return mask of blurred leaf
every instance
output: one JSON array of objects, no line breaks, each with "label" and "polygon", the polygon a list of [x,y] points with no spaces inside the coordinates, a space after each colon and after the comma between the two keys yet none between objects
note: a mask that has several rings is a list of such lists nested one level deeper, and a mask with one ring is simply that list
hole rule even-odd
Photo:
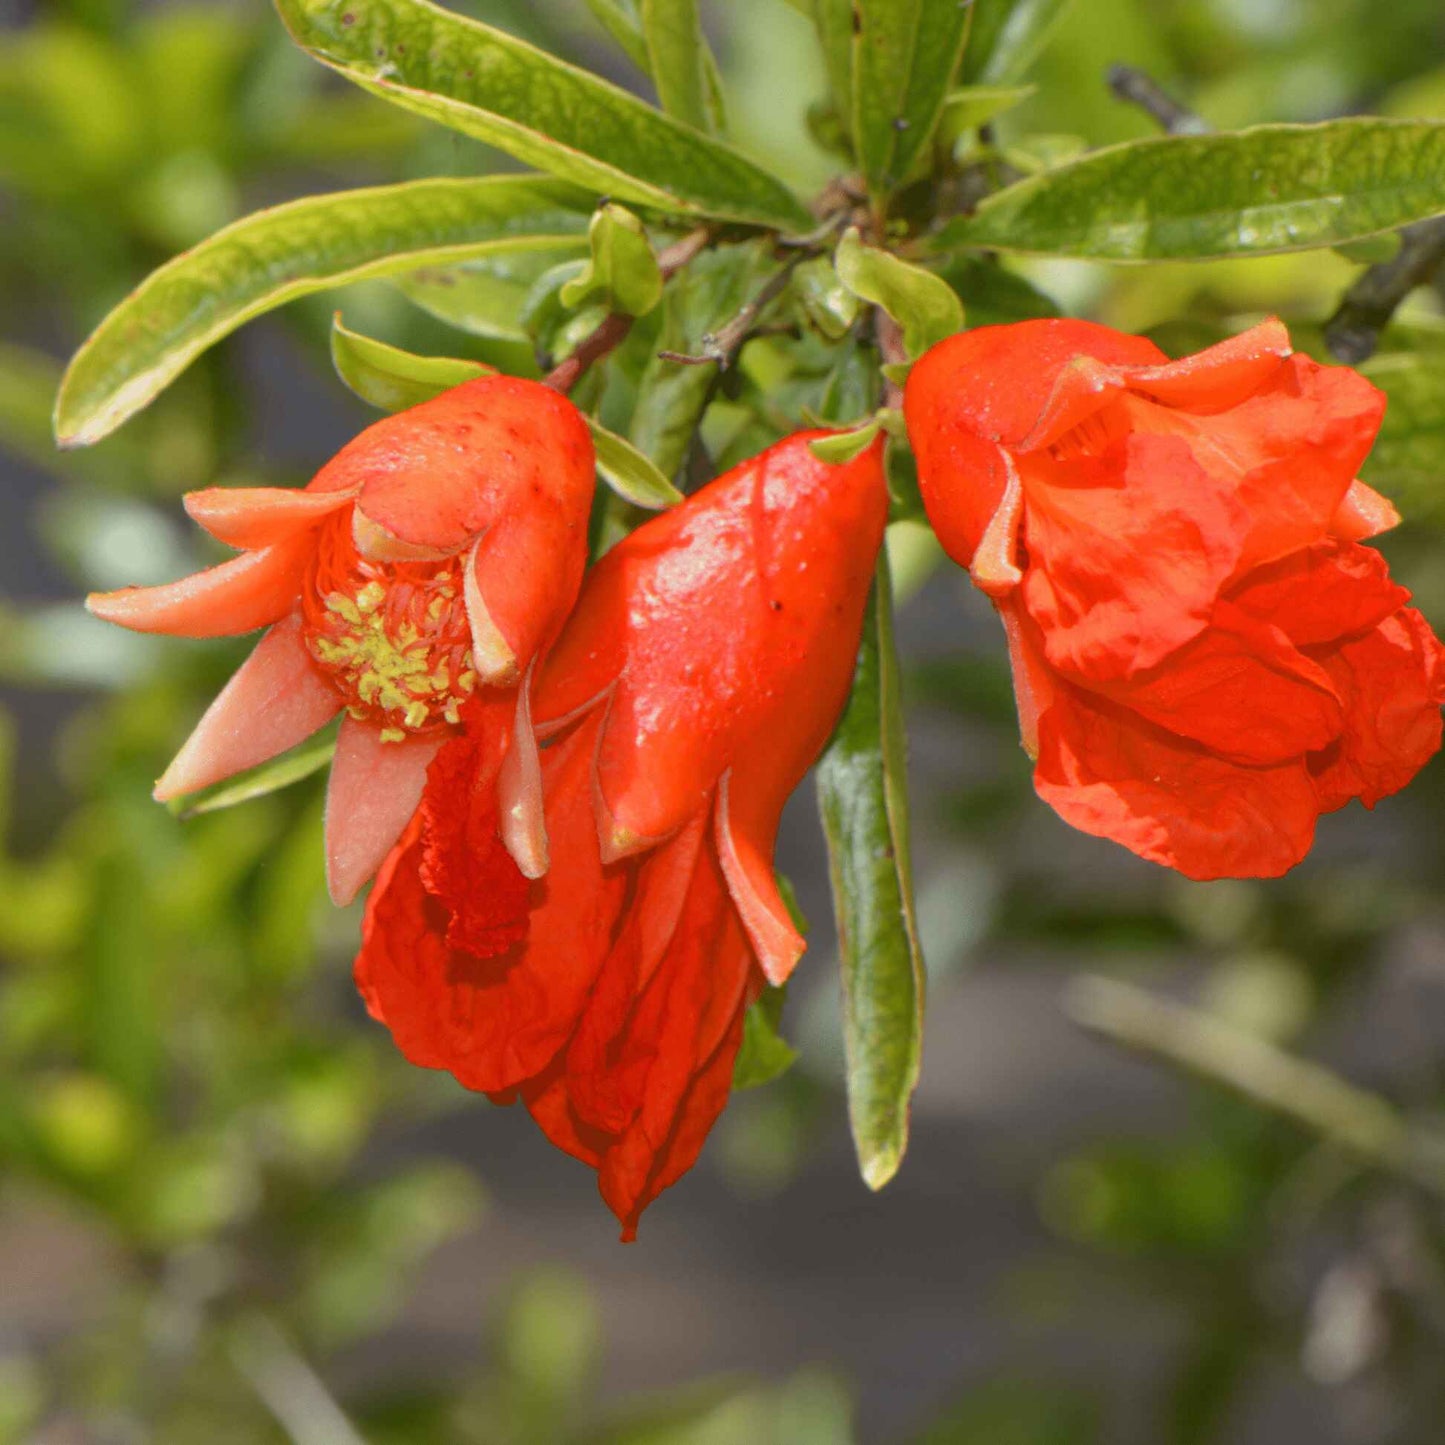
[{"label": "blurred leaf", "polygon": [[854,34],[855,16],[854,0],[813,0],[813,15],[836,112],[847,138],[853,137],[856,123],[855,86],[855,69],[856,59]]},{"label": "blurred leaf", "polygon": [[1059,306],[1024,278],[1009,270],[996,259],[986,259],[960,253],[949,257],[938,267],[938,273],[962,300],[969,324],[974,327],[1059,316]]},{"label": "blurred leaf", "polygon": [[786,998],[786,987],[767,987],[762,994],[748,1009],[745,1015],[742,1042],[735,1064],[733,1076],[733,1090],[746,1090],[767,1084],[784,1074],[797,1059],[797,1051],[782,1038],[779,1030],[782,1011]]},{"label": "blurred leaf", "polygon": [[561,1271],[543,1270],[526,1280],[509,1305],[500,1335],[500,1351],[504,1366],[513,1383],[522,1385],[535,1400],[546,1401],[553,1411],[566,1411],[585,1391],[601,1359],[602,1333],[596,1306],[583,1279]]},{"label": "blurred leaf", "polygon": [[854,132],[858,155],[871,193],[885,195],[903,183],[914,162],[930,142],[954,76],[969,27],[971,0],[853,0]]},{"label": "blurred leaf", "polygon": [[300,296],[370,277],[417,269],[419,265],[463,260],[492,251],[526,249],[534,237],[580,234],[588,223],[586,198],[560,183],[537,177],[501,176],[472,180],[432,180],[307,198],[249,216],[157,270],[105,319],[73,359],[61,385],[54,421],[61,446],[84,446],[99,440],[144,406],[202,351],[248,320]]},{"label": "blurred leaf", "polygon": [[638,68],[646,74],[650,74],[651,60],[643,28],[637,0],[586,0],[588,8]]},{"label": "blurred leaf", "polygon": [[640,0],[640,16],[649,59],[648,70],[653,77],[662,110],[699,131],[713,129],[708,101],[709,87],[707,71],[708,46],[701,27],[697,0]]},{"label": "blurred leaf", "polygon": [[817,785],[828,848],[842,964],[849,1109],[862,1175],[869,1188],[880,1189],[896,1174],[907,1145],[909,1102],[919,1074],[925,976],[915,923],[907,820],[905,742],[891,614],[891,587],[886,558],[882,556],[867,614],[852,694],[836,733],[817,768]]},{"label": "blurred leaf", "polygon": [[573,238],[559,238],[553,245],[543,246],[540,239],[527,251],[503,252],[454,266],[429,268],[391,279],[391,283],[419,307],[446,323],[476,336],[525,341],[528,335],[521,316],[526,297],[541,276],[562,260],[572,260],[586,255],[586,244]]},{"label": "blurred leaf", "polygon": [[646,232],[638,218],[621,206],[607,202],[594,213],[589,229],[590,259],[583,270],[561,287],[559,295],[564,306],[574,307],[599,294],[610,311],[638,317],[647,314],[660,302],[664,279]]},{"label": "blurred leaf", "polygon": [[1431,351],[1380,353],[1361,368],[1364,374],[1387,394],[1388,403],[1376,443],[1361,470],[1366,480],[1399,501],[1408,515],[1415,512],[1434,518],[1445,517],[1445,352]]},{"label": "blurred leaf", "polygon": [[945,133],[951,136],[979,128],[1031,97],[1038,87],[1031,85],[1017,86],[968,86],[951,91],[946,99],[940,123]]},{"label": "blurred leaf", "polygon": [[205,792],[175,799],[167,805],[176,816],[183,820],[226,809],[269,795],[313,775],[327,767],[336,749],[335,729],[329,728],[326,732],[257,767],[228,780]]},{"label": "blurred leaf", "polygon": [[904,261],[889,252],[863,244],[855,227],[849,229],[840,241],[834,260],[841,282],[863,300],[880,306],[903,328],[905,348],[912,359],[936,343],[963,328],[965,313],[956,293],[939,276]]},{"label": "blurred leaf", "polygon": [[359,398],[384,411],[395,412],[415,406],[463,383],[493,373],[494,369],[478,362],[452,358],[419,356],[345,328],[339,310],[334,316],[331,337],[331,356],[338,375]]},{"label": "blurred leaf", "polygon": [[613,198],[676,213],[796,230],[808,230],[812,218],[782,183],[736,151],[655,110],[618,87],[492,27],[450,13],[422,0],[276,0],[278,10],[299,45],[373,94],[502,149],[524,161]]},{"label": "blurred leaf", "polygon": [[1101,1406],[1092,1393],[1072,1387],[1052,1385],[1045,1381],[1000,1379],[977,1387],[914,1440],[913,1445],[1095,1445],[1103,1439]]},{"label": "blurred leaf", "polygon": [[973,28],[964,58],[962,77],[966,82],[1000,86],[1014,84],[1023,78],[1048,41],[1052,29],[1068,9],[1073,0],[974,0]]},{"label": "blurred leaf", "polygon": [[1445,211],[1445,122],[1414,122],[1355,117],[1314,125],[1267,125],[1233,133],[1160,137],[1122,143],[1013,185],[985,199],[971,216],[950,220],[930,241],[937,251],[962,246],[1116,261],[1219,258],[1329,247],[1377,234]]}]

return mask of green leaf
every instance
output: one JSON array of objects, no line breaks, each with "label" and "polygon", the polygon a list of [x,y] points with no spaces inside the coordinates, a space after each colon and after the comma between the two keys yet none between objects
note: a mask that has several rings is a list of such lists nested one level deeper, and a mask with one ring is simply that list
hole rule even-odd
[{"label": "green leaf", "polygon": [[650,74],[651,59],[643,30],[637,0],[586,0],[588,9],[639,69]]},{"label": "green leaf", "polygon": [[1313,125],[1268,125],[1231,133],[1150,138],[1105,148],[1069,164],[1017,183],[984,200],[973,215],[952,220],[931,241],[936,250],[967,246],[1023,253],[1133,262],[1257,255],[1341,245],[1445,212],[1445,122],[1388,120],[1356,117]]},{"label": "green leaf", "polygon": [[862,299],[881,307],[903,327],[905,347],[911,359],[964,326],[963,306],[949,285],[935,274],[904,261],[889,252],[862,244],[856,228],[850,228],[840,241],[833,261],[842,283]]},{"label": "green leaf", "polygon": [[971,12],[970,0],[854,0],[853,49],[854,82],[853,112],[856,147],[870,191],[879,196],[896,189],[908,176],[912,164],[931,140],[956,71],[968,31]]},{"label": "green leaf", "polygon": [[839,465],[850,462],[871,446],[884,425],[882,417],[876,415],[861,426],[809,442],[809,449],[815,457],[830,464]]},{"label": "green leaf", "polygon": [[1017,86],[970,86],[953,90],[946,98],[940,124],[943,133],[951,138],[983,126],[1031,97],[1038,88],[1033,85]]},{"label": "green leaf", "polygon": [[523,305],[537,280],[560,261],[580,258],[586,254],[586,243],[574,238],[556,238],[544,244],[540,237],[536,245],[526,251],[502,252],[453,266],[435,266],[390,279],[392,284],[416,305],[441,320],[472,335],[503,340],[527,340],[528,334],[522,320]]},{"label": "green leaf", "polygon": [[1376,444],[1362,468],[1363,478],[1396,500],[1409,519],[1445,520],[1445,350],[1394,352],[1375,356],[1360,369],[1367,378],[1386,393],[1388,403]]},{"label": "green leaf", "polygon": [[654,80],[660,103],[664,111],[700,131],[711,129],[707,64],[708,48],[700,23],[697,0],[641,0],[641,20],[649,58],[648,69]]},{"label": "green leaf", "polygon": [[375,95],[506,151],[524,161],[619,200],[655,207],[666,212],[801,231],[814,224],[807,211],[779,180],[736,151],[659,112],[623,90],[495,28],[453,14],[423,0],[276,0],[277,8],[297,42],[317,58]]},{"label": "green leaf", "polygon": [[826,256],[817,256],[798,265],[793,272],[791,288],[809,322],[828,340],[837,341],[846,336],[858,319],[861,309],[858,298],[842,283],[832,262]]},{"label": "green leaf", "polygon": [[836,113],[848,137],[852,137],[855,123],[854,85],[855,81],[854,23],[855,19],[853,0],[815,0],[813,16]]},{"label": "green leaf", "polygon": [[477,362],[452,358],[419,356],[345,328],[339,311],[334,315],[330,346],[333,363],[342,381],[361,399],[382,410],[394,412],[413,407],[467,381],[493,372],[493,368]]},{"label": "green leaf", "polygon": [[852,692],[841,722],[818,768],[818,791],[828,848],[842,963],[844,1021],[850,1118],[863,1179],[873,1190],[883,1187],[897,1172],[907,1145],[909,1102],[919,1074],[925,979],[914,914],[908,831],[903,727],[898,666],[892,634],[890,581],[885,554],[870,599]]},{"label": "green leaf", "polygon": [[[393,412],[421,403],[459,384],[494,371],[481,363],[462,359],[419,356],[347,329],[341,322],[339,312],[333,324],[331,344],[333,361],[342,380],[362,399],[381,409]],[[637,506],[654,511],[678,503],[683,497],[650,460],[628,442],[583,413],[593,435],[597,472],[616,493]]]},{"label": "green leaf", "polygon": [[1026,74],[1042,51],[1054,28],[1069,8],[1073,0],[974,0],[973,28],[963,66],[963,79],[971,84],[1006,85],[1016,83]]},{"label": "green leaf", "polygon": [[600,292],[609,310],[635,316],[646,315],[660,302],[664,279],[646,232],[639,219],[620,205],[606,203],[597,210],[589,228],[590,260],[583,271],[560,288],[560,301],[572,308]]},{"label": "green leaf", "polygon": [[277,792],[326,768],[337,748],[334,729],[328,729],[326,733],[306,742],[286,753],[204,792],[173,800],[168,806],[177,817],[185,819],[229,808]]},{"label": "green leaf", "polygon": [[248,216],[157,270],[103,321],[71,362],[61,386],[55,413],[56,436],[63,447],[88,445],[107,435],[150,401],[201,352],[250,319],[298,297],[366,278],[454,262],[584,234],[592,206],[584,194],[549,178],[498,176],[471,180],[430,180],[304,199]]},{"label": "green leaf", "polygon": [[652,461],[628,441],[603,427],[590,415],[587,419],[592,430],[598,472],[617,495],[637,506],[650,510],[658,510],[674,505],[683,500],[683,496]]},{"label": "green leaf", "polygon": [[785,987],[767,987],[745,1013],[742,1042],[734,1065],[733,1090],[745,1090],[770,1083],[786,1072],[797,1059],[797,1051],[781,1037],[779,1026],[786,995]]}]

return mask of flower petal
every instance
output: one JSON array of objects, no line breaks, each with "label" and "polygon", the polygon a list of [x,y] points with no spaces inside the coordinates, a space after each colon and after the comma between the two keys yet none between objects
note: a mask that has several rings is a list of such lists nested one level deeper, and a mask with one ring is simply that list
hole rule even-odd
[{"label": "flower petal", "polygon": [[235,548],[256,549],[285,540],[312,527],[353,500],[356,490],[321,492],[288,488],[248,488],[214,487],[186,494],[182,502],[189,516],[216,539]]},{"label": "flower petal", "polygon": [[1321,663],[1333,678],[1345,703],[1346,727],[1340,745],[1312,760],[1322,811],[1332,811],[1356,796],[1367,808],[1404,787],[1440,749],[1442,736],[1441,707],[1445,700],[1445,651],[1420,612],[1405,607],[1365,635],[1318,652]]},{"label": "flower petal", "polygon": [[1241,507],[1203,471],[1190,447],[1179,437],[1135,433],[1100,457],[1078,456],[1068,459],[1024,458],[1027,505],[1024,536],[1029,563],[1022,590],[1025,607],[1043,632],[1049,663],[1093,682],[1124,679],[1155,666],[1206,627],[1224,580],[1235,570],[1242,538],[1249,525]]},{"label": "flower petal", "polygon": [[337,907],[350,903],[387,857],[421,802],[428,766],[445,740],[438,736],[413,736],[398,742],[383,741],[379,726],[347,716],[343,721],[330,774],[326,810],[326,851],[328,890]]},{"label": "flower petal", "polygon": [[1303,760],[1259,769],[1235,764],[1160,730],[1122,709],[1084,698],[1076,689],[1061,689],[1053,706],[1040,718],[1040,752],[1034,778],[1036,791],[1066,822],[1087,833],[1114,840],[1144,858],[1175,869],[1193,879],[1279,876],[1300,861],[1311,846],[1318,809],[1315,790]]},{"label": "flower petal", "polygon": [[1340,733],[1345,719],[1329,675],[1296,648],[1284,631],[1221,601],[1207,629],[1151,671],[1125,682],[1099,686],[1096,690],[1170,732],[1196,742],[1232,761],[1259,765],[1276,764],[1328,746]]},{"label": "flower petal", "polygon": [[1385,559],[1376,549],[1330,539],[1282,558],[1249,574],[1230,595],[1232,603],[1252,617],[1275,624],[1299,647],[1312,647],[1371,630],[1410,601],[1410,592],[1390,579]]},{"label": "flower petal", "polygon": [[1286,327],[1276,318],[1272,318],[1195,354],[1158,365],[1129,372],[1129,389],[1139,391],[1168,406],[1203,414],[1215,413],[1240,404],[1276,379],[1282,363],[1294,353]]},{"label": "flower petal", "polygon": [[731,769],[720,781],[716,813],[716,845],[721,866],[733,900],[768,982],[780,986],[786,981],[807,947],[779,890],[774,865],[774,851],[782,800],[767,795],[776,790],[749,788],[752,779],[744,775],[735,782]]},{"label": "flower petal", "polygon": [[497,785],[501,839],[522,873],[529,879],[540,878],[548,870],[548,845],[544,814],[544,802],[541,764],[536,733],[533,726],[530,703],[535,665],[530,666],[516,693],[515,715],[510,731],[510,742],[498,776]]},{"label": "flower petal", "polygon": [[1401,520],[1400,514],[1391,501],[1357,478],[1352,484],[1330,522],[1330,533],[1345,540],[1361,541],[1390,530],[1399,525]]},{"label": "flower petal", "polygon": [[308,534],[243,554],[217,566],[169,584],[92,594],[86,600],[87,609],[95,616],[136,631],[199,638],[242,634],[279,621],[295,606],[311,549]]},{"label": "flower petal", "polygon": [[159,802],[192,793],[262,763],[298,744],[332,719],[341,710],[342,698],[311,659],[301,637],[301,617],[296,612],[271,628],[213,702],[156,785],[154,795]]}]

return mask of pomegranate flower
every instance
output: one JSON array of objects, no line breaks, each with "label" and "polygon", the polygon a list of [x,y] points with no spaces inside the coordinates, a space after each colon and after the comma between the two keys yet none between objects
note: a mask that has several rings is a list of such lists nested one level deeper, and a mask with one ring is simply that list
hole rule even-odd
[{"label": "pomegranate flower", "polygon": [[492,746],[509,761],[498,769],[504,837],[523,872],[535,877],[547,868],[536,744],[529,717],[531,668],[558,632],[577,594],[585,564],[587,520],[594,486],[594,452],[586,423],[566,399],[538,383],[488,375],[375,424],[342,449],[303,490],[210,488],[185,497],[189,515],[220,541],[243,550],[237,558],[172,584],[93,595],[87,602],[94,615],[138,631],[204,638],[270,628],[212,705],[155,787],[159,801],[190,793],[267,761],[344,713],[329,782],[326,819],[328,884],[337,903],[350,901],[383,860],[419,804],[428,765],[461,724],[461,708],[475,698],[496,732]]},{"label": "pomegranate flower", "polygon": [[356,978],[368,1006],[412,1062],[448,1070],[464,1085],[508,1102],[519,1094],[552,1142],[598,1169],[602,1194],[631,1239],[644,1206],[691,1166],[728,1095],[746,1007],[765,981],[783,982],[805,948],[776,886],[772,852],[782,806],[822,748],[846,699],[887,502],[878,447],[842,467],[817,461],[801,434],[748,461],[620,542],[589,574],[573,616],[549,656],[534,699],[538,726],[550,739],[540,762],[554,865],[545,879],[528,883],[498,843],[490,730],[464,708],[469,733],[436,756],[420,812],[383,868],[369,902]]},{"label": "pomegranate flower", "polygon": [[1035,788],[1067,821],[1195,878],[1280,875],[1307,854],[1318,816],[1358,797],[1367,807],[1404,786],[1440,747],[1445,651],[1376,551],[1358,544],[1399,521],[1391,505],[1354,477],[1380,426],[1384,398],[1356,372],[1296,355],[1277,320],[1176,363],[1145,339],[1068,319],[983,328],[948,338],[919,361],[908,381],[905,409],[927,511],[945,547],[996,604],[1008,634],[1024,745],[1036,761]]}]

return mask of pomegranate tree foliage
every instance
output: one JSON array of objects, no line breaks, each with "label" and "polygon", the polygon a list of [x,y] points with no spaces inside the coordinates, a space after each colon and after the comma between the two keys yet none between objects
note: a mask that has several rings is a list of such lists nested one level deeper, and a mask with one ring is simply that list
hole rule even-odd
[{"label": "pomegranate tree foliage", "polygon": [[[593,527],[599,549],[701,478],[808,423],[890,434],[895,528],[875,589],[853,697],[819,777],[842,938],[847,1089],[863,1177],[879,1187],[900,1163],[921,1044],[923,969],[913,898],[891,589],[911,592],[933,565],[888,390],[916,354],[957,327],[1091,308],[1180,352],[1238,328],[1237,316],[1284,311],[1299,345],[1327,359],[1324,324],[1352,280],[1378,274],[1445,201],[1445,82],[1420,70],[1445,51],[1434,6],[1335,6],[1331,33],[1256,23],[1219,4],[1070,6],[1057,0],[752,0],[730,40],[759,25],[821,88],[746,97],[746,77],[709,49],[695,0],[588,0],[598,27],[561,27],[549,7],[488,6],[485,22],[414,0],[283,0],[259,27],[204,9],[159,12],[123,27],[98,4],[35,27],[0,57],[0,177],[20,200],[0,275],[22,317],[45,295],[88,327],[121,294],[59,382],[53,459],[42,417],[56,379],[44,357],[15,345],[0,351],[0,439],[59,476],[46,524],[64,562],[97,586],[117,582],[106,536],[149,526],[158,573],[180,570],[176,541],[137,499],[247,467],[230,333],[291,301],[311,335],[347,285],[328,339],[340,381],[373,406],[397,410],[491,366],[531,375],[583,357],[573,397],[590,416],[606,482]],[[123,687],[82,720],[72,754],[83,801],[44,850],[3,868],[6,1069],[27,1082],[0,1110],[6,1168],[98,1215],[157,1287],[116,1294],[123,1318],[182,1303],[203,1321],[188,1349],[214,1372],[177,1387],[173,1362],[144,1330],[40,1367],[14,1356],[16,1417],[113,1408],[161,1438],[185,1439],[206,1410],[264,1414],[265,1380],[379,1325],[413,1261],[475,1217],[476,1185],[444,1164],[338,1190],[385,1110],[444,1108],[447,1097],[340,1022],[296,1007],[330,995],[316,971],[319,813],[308,776],[326,761],[316,747],[183,809],[204,816],[181,832],[144,797],[158,760],[224,667],[80,641],[56,613],[19,617],[2,650],[12,680]],[[1379,1307],[1378,1344],[1349,1377],[1390,1380],[1402,1421],[1435,1419],[1437,1384],[1410,1378],[1440,1341],[1431,1287],[1389,1261],[1429,1250],[1441,1171],[1403,1077],[1362,1093],[1291,1053],[1307,1024],[1367,978],[1372,945],[1423,912],[1412,883],[1356,868],[1340,880],[1127,898],[1054,881],[1037,860],[976,868],[976,935],[1192,947],[1214,961],[1205,1008],[1194,1012],[1105,986],[1077,994],[1080,1020],[1244,1094],[1201,1093],[1198,1126],[1162,1147],[1105,1142],[1053,1167],[1041,1192],[1048,1224],[1107,1252],[1166,1264],[1191,1335],[1164,1394],[1159,1439],[1229,1438],[1225,1410],[1267,1346],[1325,1350],[1329,1292],[1261,1291],[1273,1252],[1301,1249],[1322,1208],[1352,1235],[1336,1262]],[[1418,522],[1396,556],[1438,618],[1445,341],[1422,308],[1374,323],[1368,374],[1392,401],[1367,476]],[[478,1440],[563,1438],[588,1420],[589,1331],[546,1280],[518,1301],[495,1375],[434,1408]],[[719,1409],[750,1439],[801,1412],[821,1440],[848,1438],[847,1408],[828,1381],[808,1378],[635,1425],[636,1438],[697,1439]],[[996,1382],[926,1438],[1088,1441],[1101,1427],[1087,1397],[1034,1402]],[[986,748],[1006,740],[995,660],[931,661],[910,683],[921,706],[957,713]],[[740,1112],[730,1153],[807,1128],[820,1071],[801,1068]],[[1172,135],[1107,90],[1106,65],[1138,61],[1198,108]],[[947,820],[974,853],[1014,828],[1018,777],[951,798]],[[789,1068],[774,997],[751,1018],[739,1082],[762,1083]],[[321,169],[327,191],[241,216],[239,198],[260,177]],[[416,1438],[402,1418],[356,1397],[370,1438]],[[768,136],[776,114],[808,104],[809,139]],[[496,160],[438,127],[506,153],[527,172],[486,174]],[[246,1277],[264,1266],[296,1286],[275,1300]],[[1053,264],[1073,258],[1138,264],[1109,273]],[[326,86],[301,51],[360,89]],[[1281,1244],[1263,1220],[1277,1206],[1291,1223]],[[658,263],[698,237],[685,265]]]}]

